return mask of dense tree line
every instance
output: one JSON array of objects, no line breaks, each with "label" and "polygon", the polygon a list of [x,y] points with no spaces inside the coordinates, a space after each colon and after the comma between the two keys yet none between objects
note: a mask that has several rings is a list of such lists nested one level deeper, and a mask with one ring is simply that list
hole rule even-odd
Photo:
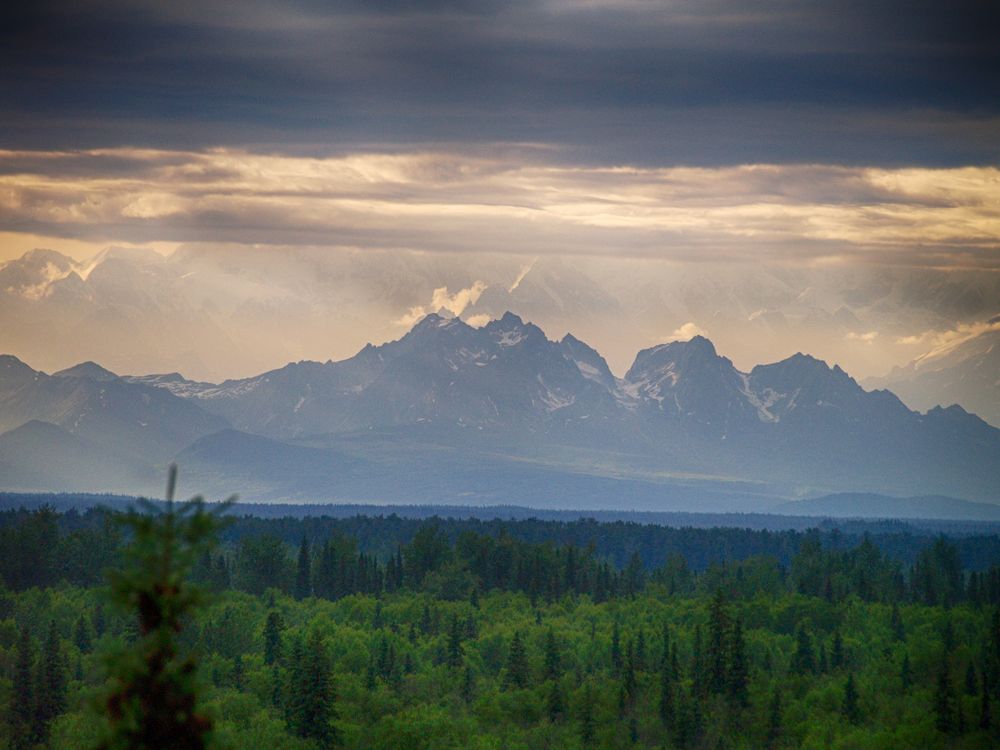
[{"label": "dense tree line", "polygon": [[[231,586],[258,595],[269,587],[332,599],[346,595],[426,587],[446,598],[465,597],[471,588],[522,591],[534,598],[556,599],[566,593],[588,594],[598,600],[637,594],[648,582],[665,586],[670,594],[724,589],[734,597],[791,590],[836,601],[855,594],[866,601],[913,601],[950,605],[966,600],[981,604],[1000,604],[1000,546],[995,557],[976,556],[978,570],[963,564],[962,538],[846,535],[838,531],[776,532],[739,529],[677,529],[621,523],[524,521],[490,522],[431,519],[422,522],[392,516],[381,518],[232,519],[222,532],[223,550],[200,561],[195,577],[219,590]],[[0,512],[0,582],[13,591],[65,582],[86,586],[101,583],[103,570],[118,563],[124,538],[108,511],[58,513],[44,509]],[[360,538],[344,531],[363,527]],[[293,544],[300,554],[298,560],[288,553]],[[380,540],[376,545],[362,543],[365,538]],[[309,567],[303,578],[302,555]],[[653,551],[650,540],[663,544]]]},{"label": "dense tree line", "polygon": [[[579,546],[555,539],[526,540],[507,531],[468,528],[453,536],[441,521],[422,522],[408,539],[377,555],[340,530],[288,540],[262,525],[219,546],[192,545],[184,580],[216,592],[208,608],[196,615],[177,609],[174,592],[143,576],[116,576],[116,591],[138,607],[139,618],[112,607],[91,579],[75,580],[64,572],[79,567],[70,559],[82,540],[102,547],[85,554],[125,572],[139,551],[158,560],[141,524],[65,524],[51,511],[23,514],[2,529],[19,560],[5,560],[0,605],[0,695],[4,699],[1,747],[86,747],[108,739],[93,713],[94,696],[132,695],[128,674],[145,675],[157,664],[119,660],[117,676],[104,670],[105,655],[169,639],[178,696],[201,694],[188,714],[207,743],[223,747],[494,748],[992,747],[999,743],[1000,619],[996,568],[973,572],[963,567],[954,539],[934,538],[908,562],[891,558],[871,538],[832,544],[820,533],[800,534],[788,563],[768,554],[733,559],[723,552],[700,569],[673,551],[651,568],[636,550],[619,564],[590,544]],[[48,580],[31,577],[28,560],[45,559]],[[43,539],[44,555],[28,542]]]}]

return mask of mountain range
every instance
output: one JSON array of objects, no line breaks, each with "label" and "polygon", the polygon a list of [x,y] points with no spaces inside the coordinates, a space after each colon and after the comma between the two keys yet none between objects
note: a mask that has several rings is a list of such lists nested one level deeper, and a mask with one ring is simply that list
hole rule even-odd
[{"label": "mountain range", "polygon": [[550,508],[745,511],[767,510],[791,499],[838,492],[949,496],[983,502],[1000,502],[1000,431],[958,406],[914,412],[888,390],[867,391],[840,368],[803,354],[741,372],[702,335],[641,350],[623,377],[616,377],[598,351],[571,335],[551,341],[540,328],[508,312],[478,329],[455,317],[429,313],[400,338],[335,362],[300,361],[253,377],[212,383],[187,379],[179,374],[119,375],[90,361],[47,375],[8,355],[0,360],[0,489],[156,492],[163,465],[176,459],[191,489],[263,500],[411,503],[516,504]]},{"label": "mountain range", "polygon": [[[285,361],[347,359],[370,341],[390,341],[403,335],[427,313],[445,309],[476,326],[514,309],[558,339],[568,332],[599,349],[617,375],[627,371],[637,351],[667,340],[706,335],[743,370],[803,351],[840,365],[859,378],[881,376],[936,349],[935,338],[974,329],[1000,313],[1000,275],[963,270],[787,264],[680,262],[585,256],[527,257],[521,253],[417,253],[298,248],[236,247],[189,244],[166,255],[131,248],[107,248],[89,259],[75,259],[52,250],[36,249],[0,264],[0,349],[50,373],[89,358],[120,374],[180,371],[199,381],[251,376]],[[927,405],[957,403],[990,421],[981,404],[996,398],[993,389],[977,400],[963,390],[955,398],[929,390]]]}]

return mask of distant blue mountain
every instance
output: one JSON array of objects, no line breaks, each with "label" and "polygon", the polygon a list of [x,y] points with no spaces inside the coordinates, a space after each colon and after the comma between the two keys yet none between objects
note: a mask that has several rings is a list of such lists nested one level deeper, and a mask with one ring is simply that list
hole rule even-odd
[{"label": "distant blue mountain", "polygon": [[34,418],[51,422],[116,454],[133,456],[156,468],[176,456],[207,486],[240,491],[250,498],[276,499],[485,504],[510,503],[547,507],[754,511],[774,507],[787,497],[845,492],[952,497],[1000,503],[1000,431],[956,406],[915,413],[887,390],[865,391],[844,370],[803,354],[741,372],[703,336],[642,350],[623,378],[616,378],[598,352],[570,335],[553,342],[537,327],[510,313],[480,328],[440,315],[428,315],[399,340],[366,348],[341,362],[297,362],[255,377],[214,384],[187,380],[177,374],[121,377],[89,362],[49,377],[10,357],[0,358],[0,428],[10,429]]}]

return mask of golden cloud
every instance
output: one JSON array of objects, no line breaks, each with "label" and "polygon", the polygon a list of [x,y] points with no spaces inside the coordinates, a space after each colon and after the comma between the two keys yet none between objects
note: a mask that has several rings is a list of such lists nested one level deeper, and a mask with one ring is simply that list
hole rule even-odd
[{"label": "golden cloud", "polygon": [[322,245],[381,249],[597,254],[689,260],[769,257],[818,263],[854,257],[869,261],[947,267],[1000,268],[1000,169],[989,167],[946,169],[877,169],[814,165],[748,165],[714,168],[573,167],[544,162],[546,151],[513,157],[437,152],[365,153],[316,158],[220,149],[200,152],[110,149],[76,152],[0,151],[0,221],[7,233],[71,238],[76,241],[130,244],[208,242]]}]

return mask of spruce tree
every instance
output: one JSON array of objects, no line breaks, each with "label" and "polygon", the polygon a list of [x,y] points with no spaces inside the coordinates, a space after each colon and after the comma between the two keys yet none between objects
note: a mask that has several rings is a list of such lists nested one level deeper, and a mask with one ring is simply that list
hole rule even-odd
[{"label": "spruce tree", "polygon": [[637,695],[637,682],[635,670],[635,655],[633,643],[630,638],[627,644],[623,678],[622,683],[622,694],[624,695],[625,707],[630,710],[635,706]]},{"label": "spruce tree", "polygon": [[37,668],[36,689],[34,713],[34,736],[43,742],[48,736],[50,726],[52,721],[66,709],[66,676],[61,654],[60,641],[55,621],[51,621]]},{"label": "spruce tree", "polygon": [[773,691],[769,708],[767,730],[765,740],[766,748],[772,748],[776,747],[781,738],[782,728],[782,707],[780,690],[776,685]]},{"label": "spruce tree", "polygon": [[933,709],[935,716],[935,727],[944,734],[951,734],[956,730],[957,724],[955,706],[956,702],[947,668],[946,662],[941,668],[938,675],[934,697]]},{"label": "spruce tree", "polygon": [[92,624],[95,637],[99,639],[104,635],[106,627],[104,608],[102,604],[98,602],[95,608],[92,618]]},{"label": "spruce tree", "polygon": [[420,630],[424,635],[428,635],[432,634],[433,626],[433,622],[429,605],[425,603],[422,613],[420,624]]},{"label": "spruce tree", "polygon": [[549,680],[556,681],[560,678],[561,674],[560,654],[554,630],[551,627],[547,632],[545,644],[544,667],[544,679]]},{"label": "spruce tree", "polygon": [[303,644],[301,638],[294,635],[290,640],[287,662],[287,671],[285,675],[285,683],[283,687],[283,706],[286,722],[292,731],[297,731],[296,727],[301,725],[304,708],[302,687],[305,681],[305,674],[304,670],[305,656]]},{"label": "spruce tree", "polygon": [[610,652],[612,675],[616,677],[620,674],[622,667],[622,656],[619,624],[616,620],[613,624]]},{"label": "spruce tree", "polygon": [[462,629],[457,614],[453,614],[451,619],[448,638],[447,655],[447,664],[452,669],[458,669],[462,666],[464,650],[462,643]]},{"label": "spruce tree", "polygon": [[559,680],[555,680],[551,682],[546,698],[546,710],[549,720],[554,723],[558,721],[563,715],[565,708],[565,704],[561,686]]},{"label": "spruce tree", "polygon": [[301,683],[296,686],[301,694],[292,728],[301,737],[315,740],[320,748],[329,748],[338,743],[339,735],[332,722],[336,718],[335,705],[336,696],[332,678],[330,661],[320,631],[314,630],[303,650],[300,669]]},{"label": "spruce tree", "polygon": [[833,669],[837,669],[843,666],[845,662],[845,657],[842,637],[838,629],[834,632],[832,649],[831,650],[831,665]]},{"label": "spruce tree", "polygon": [[799,675],[811,674],[815,672],[815,664],[812,641],[810,636],[803,626],[800,625],[796,633],[796,650],[793,656],[792,665],[793,670]]},{"label": "spruce tree", "polygon": [[294,595],[297,600],[302,600],[308,597],[312,594],[311,576],[311,562],[308,541],[303,535],[299,549],[297,563],[297,569],[294,590]]},{"label": "spruce tree", "polygon": [[861,715],[853,673],[850,673],[845,684],[842,705],[842,712],[848,722],[855,724],[859,723],[861,719]]},{"label": "spruce tree", "polygon": [[93,645],[88,624],[85,618],[81,615],[78,619],[74,628],[74,642],[78,650],[84,654],[89,653]]},{"label": "spruce tree", "polygon": [[9,712],[11,746],[13,750],[23,750],[32,744],[33,734],[32,728],[34,707],[33,646],[27,627],[22,627],[19,634],[12,686],[11,702]]},{"label": "spruce tree", "polygon": [[714,596],[710,606],[709,615],[709,635],[707,647],[708,687],[709,691],[715,694],[721,694],[726,691],[727,683],[727,639],[730,629],[730,620],[721,589],[719,589]]},{"label": "spruce tree", "polygon": [[908,653],[904,653],[900,671],[900,679],[902,688],[905,693],[912,685],[912,672],[908,655]]},{"label": "spruce tree", "polygon": [[[107,732],[99,747],[105,750],[132,748],[176,748],[180,750],[201,750],[208,745],[212,727],[211,720],[200,711],[194,659],[181,653],[177,638],[189,616],[194,613],[204,598],[201,591],[189,583],[192,568],[205,549],[213,545],[221,523],[216,514],[206,512],[201,497],[176,507],[173,500],[177,467],[170,466],[165,509],[141,499],[138,510],[133,508],[118,518],[130,529],[131,540],[124,551],[125,567],[111,575],[112,593],[119,605],[138,615],[136,638],[127,651],[112,662],[112,688],[106,700]],[[231,500],[219,506],[216,512],[224,512]]]},{"label": "spruce tree", "polygon": [[905,630],[900,612],[897,603],[894,602],[892,608],[890,618],[890,630],[895,641],[899,642],[905,640]]},{"label": "spruce tree", "polygon": [[594,715],[594,699],[592,687],[588,681],[584,689],[580,712],[580,735],[583,746],[589,746],[594,742],[596,725]]},{"label": "spruce tree", "polygon": [[264,663],[267,665],[274,665],[281,657],[282,647],[281,638],[281,633],[284,628],[284,624],[280,615],[277,611],[273,610],[268,615],[264,630]]},{"label": "spruce tree", "polygon": [[278,665],[275,663],[272,664],[271,679],[271,691],[270,695],[272,707],[279,708],[282,706],[282,680]]},{"label": "spruce tree", "polygon": [[669,624],[664,621],[662,628],[662,647],[660,661],[660,665],[661,669],[669,667],[671,655],[671,640]]},{"label": "spruce tree", "polygon": [[515,688],[520,689],[527,688],[529,681],[529,670],[526,652],[519,631],[515,631],[512,638],[506,668],[503,685],[505,689]]},{"label": "spruce tree", "polygon": [[466,704],[471,704],[475,695],[475,678],[471,667],[466,666],[463,677],[463,680],[461,690],[461,697]]},{"label": "spruce tree", "polygon": [[737,617],[734,622],[728,648],[726,683],[726,691],[731,700],[741,706],[746,706],[748,701],[747,691],[749,680],[749,670],[741,617]]},{"label": "spruce tree", "polygon": [[691,666],[691,672],[692,688],[694,692],[699,698],[703,696],[707,688],[707,682],[705,678],[705,661],[703,651],[702,632],[700,623],[695,628]]},{"label": "spruce tree", "polygon": [[676,709],[674,697],[674,688],[672,676],[670,670],[669,663],[662,665],[660,672],[660,694],[658,706],[659,714],[662,723],[664,727],[671,731],[674,729],[676,720]]}]

